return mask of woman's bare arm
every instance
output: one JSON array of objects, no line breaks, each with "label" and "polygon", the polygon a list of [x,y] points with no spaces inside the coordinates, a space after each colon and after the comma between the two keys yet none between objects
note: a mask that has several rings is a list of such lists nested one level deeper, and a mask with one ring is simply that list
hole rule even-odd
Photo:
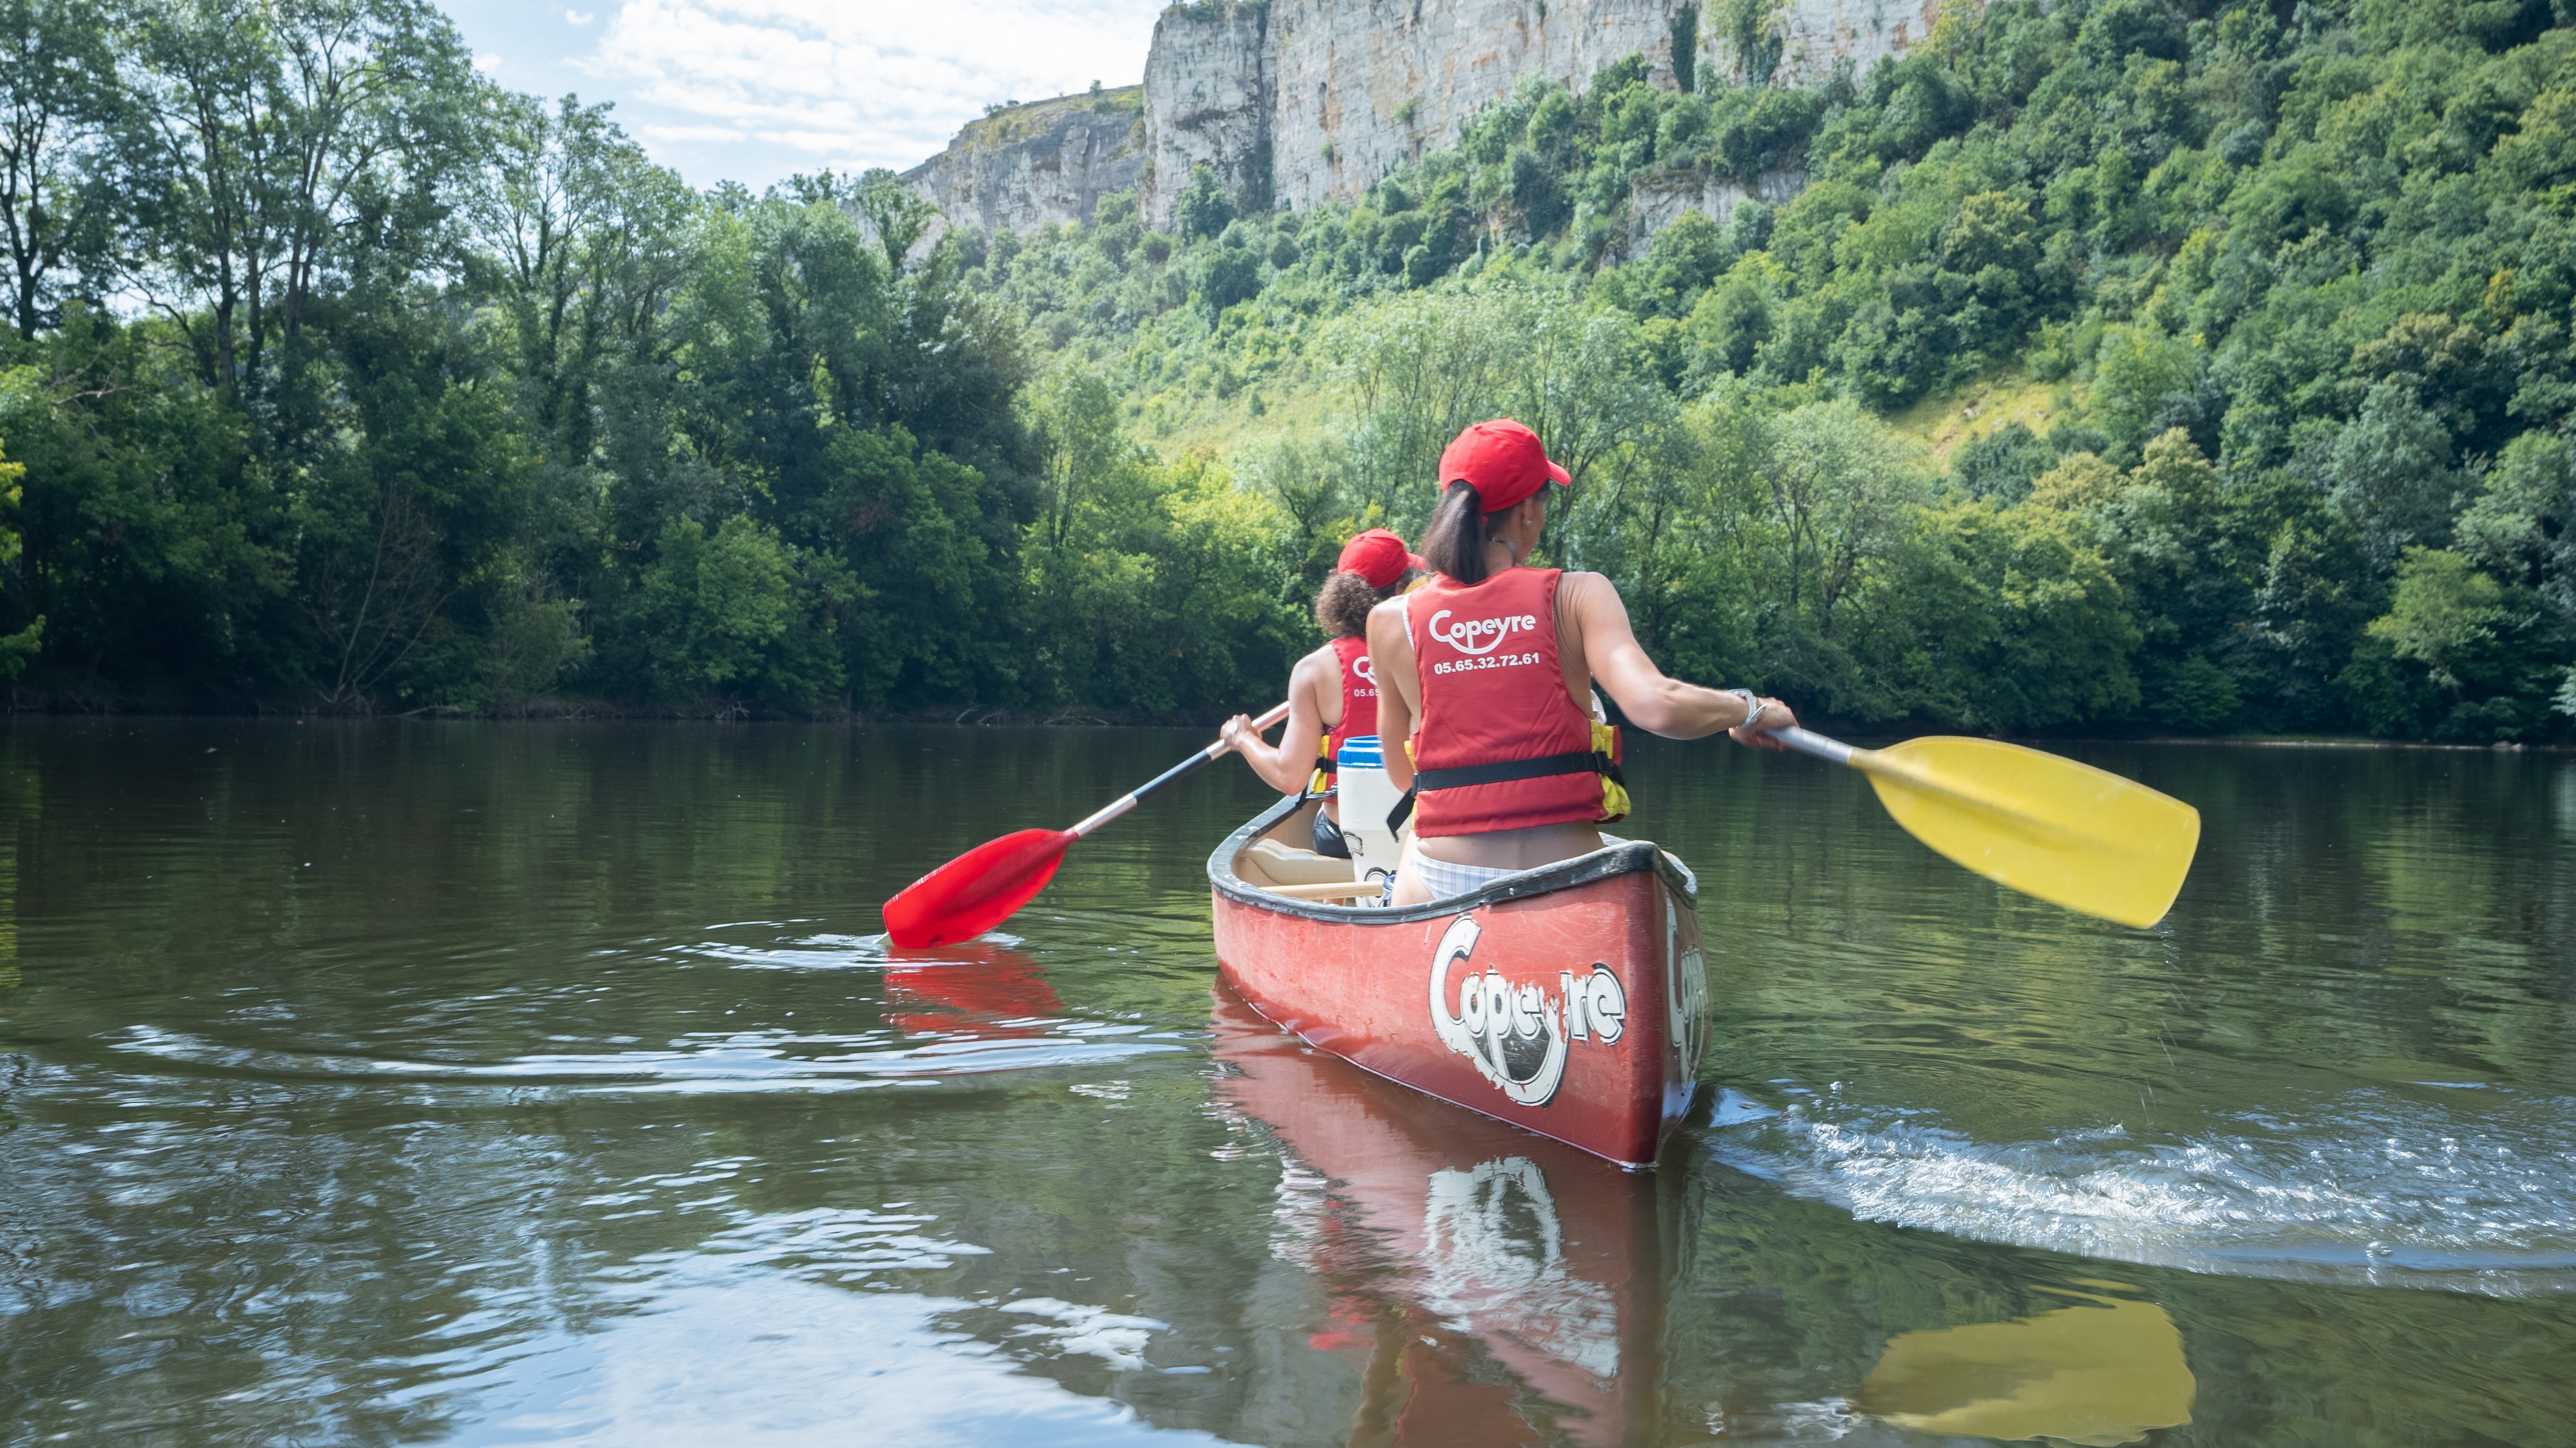
[{"label": "woman's bare arm", "polygon": [[1278,745],[1270,746],[1250,726],[1249,716],[1238,715],[1227,723],[1221,737],[1246,760],[1258,777],[1285,795],[1302,790],[1315,767],[1319,745],[1328,728],[1323,716],[1323,689],[1339,690],[1338,665],[1329,646],[1301,658],[1291,671],[1290,710]]},{"label": "woman's bare arm", "polygon": [[1796,724],[1794,713],[1780,701],[1764,698],[1760,731],[1743,731],[1749,712],[1737,694],[1685,683],[1666,676],[1637,642],[1623,601],[1607,579],[1592,573],[1565,573],[1559,587],[1589,675],[1637,727],[1668,738],[1693,739],[1728,730],[1741,742],[1778,748],[1767,731]]},{"label": "woman's bare arm", "polygon": [[1369,615],[1367,634],[1373,674],[1378,686],[1378,723],[1385,768],[1396,790],[1412,788],[1414,772],[1411,757],[1401,744],[1411,738],[1419,712],[1420,689],[1416,661],[1405,618],[1406,599],[1400,596],[1378,604]]}]

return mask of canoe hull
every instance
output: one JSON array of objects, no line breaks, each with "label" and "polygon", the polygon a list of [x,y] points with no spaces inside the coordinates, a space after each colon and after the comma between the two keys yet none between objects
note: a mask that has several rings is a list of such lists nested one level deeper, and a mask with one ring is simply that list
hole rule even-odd
[{"label": "canoe hull", "polygon": [[1287,1032],[1375,1074],[1630,1167],[1651,1166],[1667,1133],[1689,1109],[1708,1032],[1707,998],[1693,883],[1682,868],[1648,843],[1626,843],[1507,880],[1456,900],[1392,911],[1315,904],[1280,897],[1243,882],[1230,868],[1234,854],[1288,813],[1277,809],[1241,829],[1211,860],[1216,944],[1222,977],[1248,1004]]}]

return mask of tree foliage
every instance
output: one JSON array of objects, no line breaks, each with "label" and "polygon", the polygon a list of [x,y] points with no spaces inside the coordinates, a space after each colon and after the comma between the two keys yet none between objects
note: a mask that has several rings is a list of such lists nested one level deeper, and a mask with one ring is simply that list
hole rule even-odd
[{"label": "tree foliage", "polygon": [[[1648,632],[1706,674],[1796,690],[1854,716],[2020,728],[2355,730],[2476,740],[2561,736],[2576,705],[2576,564],[2563,545],[2576,369],[2566,317],[2576,294],[2576,17],[2540,4],[2433,6],[2330,0],[2290,9],[2242,0],[2008,0],[1948,8],[1930,40],[1852,84],[1770,85],[1777,43],[1762,5],[1709,8],[1718,61],[1691,89],[1658,87],[1635,57],[1569,87],[1534,80],[1348,203],[1234,218],[1207,236],[1148,237],[1121,206],[1092,226],[989,239],[968,282],[1026,311],[1039,349],[1110,371],[1142,434],[1258,433],[1283,396],[1317,396],[1321,431],[1248,447],[1248,474],[1295,453],[1307,478],[1264,487],[1300,518],[1413,520],[1427,503],[1418,481],[1444,430],[1469,417],[1537,408],[1523,378],[1558,338],[1584,337],[1571,411],[1534,421],[1555,447],[1579,451],[1583,427],[1614,438],[1549,541],[1556,558],[1612,570]],[[1807,460],[1878,453],[1981,394],[2018,391],[2045,400],[1999,427],[1969,427],[1931,459],[1871,463],[1872,497],[1891,497],[1871,546],[1832,567],[1804,498]],[[1992,619],[2016,620],[1999,638],[2084,622],[2048,648],[1987,653],[1979,669],[2088,668],[2084,688],[2036,677],[1949,684]]]},{"label": "tree foliage", "polygon": [[[1772,688],[1829,719],[2001,730],[2349,730],[2482,741],[2563,737],[2576,723],[2576,342],[2576,28],[2548,5],[2337,0],[2009,0],[1953,7],[1910,53],[1811,89],[1775,84],[1776,16],[1758,2],[1677,9],[1674,35],[1711,33],[1708,61],[1672,87],[1629,56],[1570,86],[1535,79],[1343,202],[1285,211],[1194,171],[1172,235],[1148,230],[1131,195],[1102,198],[1088,223],[986,235],[951,229],[888,173],[696,191],[650,161],[603,108],[498,90],[425,0],[198,0],[100,11],[0,2],[0,235],[7,257],[0,430],[23,474],[0,549],[0,660],[24,698],[223,707],[509,710],[543,698],[694,711],[1184,714],[1252,706],[1315,639],[1302,606],[1352,529],[1420,523],[1438,450],[1463,422],[1501,413],[1531,422],[1578,479],[1552,521],[1546,556],[1615,577],[1649,646],[1685,676]],[[2022,399],[1999,426],[1971,414],[2003,395]]]}]

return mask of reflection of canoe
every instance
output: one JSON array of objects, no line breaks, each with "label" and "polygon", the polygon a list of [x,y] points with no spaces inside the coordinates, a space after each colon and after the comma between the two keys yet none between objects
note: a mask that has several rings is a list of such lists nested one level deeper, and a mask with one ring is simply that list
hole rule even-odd
[{"label": "reflection of canoe", "polygon": [[1632,1442],[1650,1426],[1660,1375],[1665,1244],[1657,1195],[1686,1188],[1686,1181],[1628,1174],[1570,1148],[1476,1118],[1388,1085],[1278,1033],[1220,983],[1216,993],[1214,1054],[1225,1070],[1216,1091],[1221,1105],[1270,1129],[1289,1160],[1279,1211],[1282,1253],[1316,1273],[1329,1296],[1331,1322],[1307,1340],[1314,1348],[1365,1354],[1363,1399],[1351,1441],[1387,1445]]},{"label": "reflection of canoe", "polygon": [[1588,855],[1508,876],[1470,895],[1398,909],[1365,908],[1277,893],[1278,885],[1308,885],[1324,862],[1302,851],[1315,803],[1291,800],[1267,811],[1229,837],[1210,859],[1215,939],[1223,976],[1264,1016],[1313,1044],[1387,1078],[1627,1165],[1652,1165],[1664,1136],[1688,1109],[1707,1032],[1707,1000],[1692,877],[1680,863],[1648,843],[1620,841]]}]

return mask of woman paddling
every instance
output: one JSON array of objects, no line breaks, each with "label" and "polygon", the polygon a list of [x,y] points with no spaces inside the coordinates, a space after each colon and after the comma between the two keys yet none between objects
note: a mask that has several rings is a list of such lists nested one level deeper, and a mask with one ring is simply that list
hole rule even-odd
[{"label": "woman paddling", "polygon": [[1296,662],[1290,680],[1290,712],[1278,746],[1267,746],[1246,716],[1238,715],[1223,730],[1224,741],[1247,760],[1258,776],[1285,794],[1301,789],[1324,797],[1312,830],[1315,852],[1337,858],[1351,857],[1339,827],[1339,810],[1334,788],[1339,750],[1347,739],[1376,733],[1378,692],[1373,679],[1365,635],[1371,608],[1397,594],[1421,566],[1395,533],[1372,528],[1352,537],[1314,601],[1314,616],[1331,641]]},{"label": "woman paddling", "polygon": [[1617,589],[1600,574],[1524,566],[1545,525],[1545,485],[1571,481],[1528,428],[1507,419],[1472,424],[1444,451],[1438,472],[1441,500],[1423,535],[1423,554],[1434,576],[1418,590],[1375,607],[1368,621],[1368,647],[1378,685],[1377,724],[1383,738],[1410,740],[1410,750],[1386,749],[1385,764],[1395,787],[1414,790],[1413,829],[1390,900],[1399,905],[1464,894],[1505,874],[1588,853],[1601,845],[1597,824],[1624,816],[1627,798],[1615,775],[1615,738],[1589,705],[1596,684],[1637,727],[1669,738],[1699,738],[1727,729],[1739,743],[1781,748],[1765,732],[1797,724],[1793,711],[1777,699],[1686,684],[1665,676],[1637,643]]}]

